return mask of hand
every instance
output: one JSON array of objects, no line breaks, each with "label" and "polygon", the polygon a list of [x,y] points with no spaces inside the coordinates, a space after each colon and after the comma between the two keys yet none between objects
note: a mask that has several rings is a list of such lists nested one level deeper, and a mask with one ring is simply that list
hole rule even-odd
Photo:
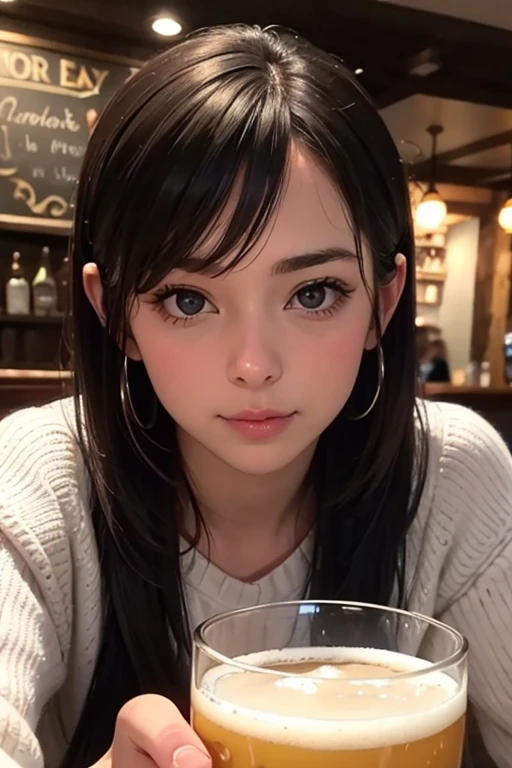
[{"label": "hand", "polygon": [[172,702],[162,696],[154,695],[143,695],[129,701],[121,710],[117,719],[114,737],[111,749],[91,768],[211,768],[212,762],[203,744]]}]

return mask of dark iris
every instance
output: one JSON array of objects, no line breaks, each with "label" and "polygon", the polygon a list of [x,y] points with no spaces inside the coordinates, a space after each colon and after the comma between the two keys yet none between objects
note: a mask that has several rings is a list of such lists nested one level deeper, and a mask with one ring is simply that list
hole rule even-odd
[{"label": "dark iris", "polygon": [[322,285],[309,285],[311,286],[306,286],[298,291],[297,298],[304,308],[309,309],[317,309],[325,302],[326,296],[326,288]]},{"label": "dark iris", "polygon": [[199,293],[192,291],[181,290],[176,292],[176,305],[181,312],[186,315],[191,316],[201,312],[205,305],[205,298]]}]

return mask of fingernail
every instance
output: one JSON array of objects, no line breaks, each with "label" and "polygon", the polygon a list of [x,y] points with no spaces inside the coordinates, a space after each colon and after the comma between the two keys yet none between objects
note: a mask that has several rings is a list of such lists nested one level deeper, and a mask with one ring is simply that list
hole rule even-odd
[{"label": "fingernail", "polygon": [[210,757],[200,750],[192,746],[183,746],[174,752],[172,760],[172,768],[211,768],[212,763]]}]

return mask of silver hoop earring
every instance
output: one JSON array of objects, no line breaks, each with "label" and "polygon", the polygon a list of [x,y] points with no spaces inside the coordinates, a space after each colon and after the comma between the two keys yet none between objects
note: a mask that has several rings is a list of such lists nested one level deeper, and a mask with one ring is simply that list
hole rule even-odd
[{"label": "silver hoop earring", "polygon": [[125,354],[121,375],[120,388],[120,396],[123,413],[128,424],[131,419],[143,432],[149,430],[155,425],[157,416],[157,401],[155,395],[153,395],[153,401],[151,413],[148,422],[145,424],[139,419],[135,411],[132,400],[129,386],[128,373],[128,358]]},{"label": "silver hoop earring", "polygon": [[381,393],[385,373],[384,356],[382,347],[379,343],[377,348],[378,358],[378,382],[376,392],[372,401],[368,408],[361,414],[357,416],[351,417],[351,420],[356,421],[361,420],[368,416],[375,406]]}]

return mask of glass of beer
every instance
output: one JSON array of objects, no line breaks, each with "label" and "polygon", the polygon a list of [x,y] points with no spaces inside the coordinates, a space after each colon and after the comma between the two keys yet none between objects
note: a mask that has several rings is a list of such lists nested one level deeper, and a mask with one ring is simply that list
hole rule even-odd
[{"label": "glass of beer", "polygon": [[218,616],[203,623],[195,632],[191,698],[193,726],[212,756],[214,768],[460,768],[462,757],[467,691],[467,642],[459,633],[433,619],[416,614],[378,606],[344,602],[300,601],[260,606]]}]

